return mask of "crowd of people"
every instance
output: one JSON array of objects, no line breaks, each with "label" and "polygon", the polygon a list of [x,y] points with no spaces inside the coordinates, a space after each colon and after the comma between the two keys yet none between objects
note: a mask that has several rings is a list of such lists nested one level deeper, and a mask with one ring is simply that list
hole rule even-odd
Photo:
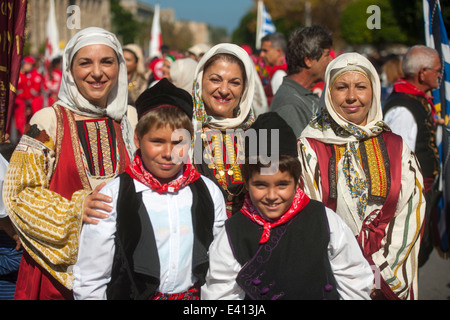
[{"label": "crowd of people", "polygon": [[80,30],[67,44],[61,58],[53,61],[50,72],[40,75],[33,57],[24,57],[14,115],[20,141],[1,150],[2,202],[0,217],[0,299],[34,300],[137,299],[153,300],[284,299],[379,299],[400,300],[419,299],[418,273],[433,247],[433,214],[438,196],[439,160],[435,140],[440,121],[429,94],[442,76],[438,53],[423,46],[414,46],[399,61],[402,73],[388,82],[392,93],[383,95],[387,71],[383,74],[364,56],[355,52],[335,54],[331,33],[319,26],[297,28],[286,38],[278,32],[262,38],[260,54],[254,54],[248,46],[225,43],[214,45],[195,45],[184,54],[162,48],[163,55],[146,62],[142,48],[134,44],[122,45],[112,32],[93,27]]}]

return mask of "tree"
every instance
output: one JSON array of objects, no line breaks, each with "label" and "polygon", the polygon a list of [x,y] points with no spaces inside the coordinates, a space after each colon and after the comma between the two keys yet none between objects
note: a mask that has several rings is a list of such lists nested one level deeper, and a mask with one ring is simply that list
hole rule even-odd
[{"label": "tree", "polygon": [[110,7],[111,14],[112,18],[112,28],[114,32],[124,45],[130,43],[134,42],[140,28],[141,24],[135,20],[131,12],[124,10],[120,4],[120,0],[111,0]]},{"label": "tree", "polygon": [[[389,0],[360,0],[348,4],[342,13],[340,23],[340,27],[343,39],[348,43],[357,45],[366,44],[371,44],[379,48],[387,44],[405,43],[408,39],[406,34],[401,29],[395,17]],[[371,20],[371,15],[379,13],[380,23],[378,28],[372,28],[368,20]],[[367,13],[367,9],[372,5],[376,5],[380,10],[376,12],[371,12]]]},{"label": "tree", "polygon": [[[278,32],[285,34],[286,38],[296,28],[305,26],[306,22],[306,3],[309,2],[311,7],[310,14],[311,24],[320,25],[333,32],[333,36],[335,40],[340,37],[339,27],[340,15],[343,10],[348,3],[355,0],[265,0],[264,3],[273,20]],[[232,41],[236,43],[246,43],[251,45],[255,43],[256,31],[257,10],[255,5],[242,19],[238,28],[233,32]]]}]

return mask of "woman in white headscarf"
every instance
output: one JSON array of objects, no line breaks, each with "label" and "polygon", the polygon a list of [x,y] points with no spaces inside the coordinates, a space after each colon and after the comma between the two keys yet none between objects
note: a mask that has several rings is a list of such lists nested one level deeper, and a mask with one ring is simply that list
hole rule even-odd
[{"label": "woman in white headscarf", "polygon": [[145,65],[144,57],[142,49],[139,45],[135,44],[128,44],[123,47],[123,52],[126,63],[128,80],[128,104],[134,106],[136,100],[143,91],[147,88],[148,78]]},{"label": "woman in white headscarf", "polygon": [[24,248],[16,289],[16,299],[72,299],[72,267],[76,262],[80,230],[83,222],[96,223],[94,217],[101,218],[105,216],[95,209],[108,210],[108,205],[99,200],[107,200],[97,193],[104,184],[122,172],[134,154],[133,132],[137,117],[134,108],[127,106],[127,73],[121,46],[114,34],[99,28],[88,28],[79,32],[68,42],[63,55],[63,76],[57,102],[51,107],[42,109],[33,116],[27,129],[11,158],[3,189],[3,200]]},{"label": "woman in white headscarf", "polygon": [[422,191],[423,181],[416,157],[399,136],[392,133],[389,128],[382,120],[380,80],[374,67],[366,58],[356,53],[345,53],[328,64],[325,75],[325,87],[321,100],[322,111],[314,118],[303,132],[299,141],[300,159],[303,167],[302,180],[305,192],[314,199],[322,201],[344,219],[355,235],[366,258],[375,269],[375,280],[372,299],[417,299],[417,259],[420,243],[420,232],[424,215],[425,205]]},{"label": "woman in white headscarf", "polygon": [[196,134],[194,138],[194,163],[197,167],[199,172],[215,181],[222,189],[227,207],[227,213],[229,217],[241,208],[244,200],[244,185],[240,167],[244,152],[243,147],[243,137],[242,133],[250,127],[254,121],[252,106],[255,90],[255,83],[256,71],[252,61],[246,51],[237,45],[224,43],[215,46],[205,53],[197,66],[194,78],[193,96],[194,102],[194,112],[193,121]]}]

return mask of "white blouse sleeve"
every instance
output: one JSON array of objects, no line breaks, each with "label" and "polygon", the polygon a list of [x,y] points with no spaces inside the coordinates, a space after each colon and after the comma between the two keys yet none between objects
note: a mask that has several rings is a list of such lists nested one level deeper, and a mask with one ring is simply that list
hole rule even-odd
[{"label": "white blouse sleeve", "polygon": [[244,292],[237,283],[236,280],[238,274],[241,269],[241,266],[234,257],[231,247],[228,240],[228,236],[225,228],[222,228],[214,240],[210,247],[210,266],[206,278],[206,282],[201,289],[201,300],[243,300],[245,296]]},{"label": "white blouse sleeve", "polygon": [[84,224],[82,229],[79,248],[78,259],[73,269],[74,278],[73,287],[74,298],[77,300],[106,300],[106,291],[107,285],[110,281],[115,247],[114,235],[116,230],[116,218],[117,214],[116,207],[116,201],[121,179],[117,178],[102,188],[101,193],[105,194],[116,200],[112,204],[113,209],[108,218],[100,219],[98,225],[90,224]]},{"label": "white blouse sleeve", "polygon": [[363,256],[360,248],[353,234],[350,229],[345,223],[335,212],[326,207],[327,216],[330,230],[330,241],[328,247],[328,254],[330,263],[337,285],[337,290],[341,299],[348,300],[370,300],[370,293],[373,288],[374,278],[372,269],[367,261]]},{"label": "white blouse sleeve", "polygon": [[406,143],[413,152],[415,147],[418,130],[417,125],[415,119],[413,115],[407,108],[398,106],[393,108],[386,113],[384,120],[389,126],[393,132],[401,136]]}]

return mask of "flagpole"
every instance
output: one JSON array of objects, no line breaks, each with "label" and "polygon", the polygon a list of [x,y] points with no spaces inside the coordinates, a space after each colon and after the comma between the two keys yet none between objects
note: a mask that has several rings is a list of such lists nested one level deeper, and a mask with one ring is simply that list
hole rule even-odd
[{"label": "flagpole", "polygon": [[258,0],[257,13],[257,21],[256,40],[255,47],[258,51],[261,47],[261,38],[263,13],[263,2],[262,0]]}]

